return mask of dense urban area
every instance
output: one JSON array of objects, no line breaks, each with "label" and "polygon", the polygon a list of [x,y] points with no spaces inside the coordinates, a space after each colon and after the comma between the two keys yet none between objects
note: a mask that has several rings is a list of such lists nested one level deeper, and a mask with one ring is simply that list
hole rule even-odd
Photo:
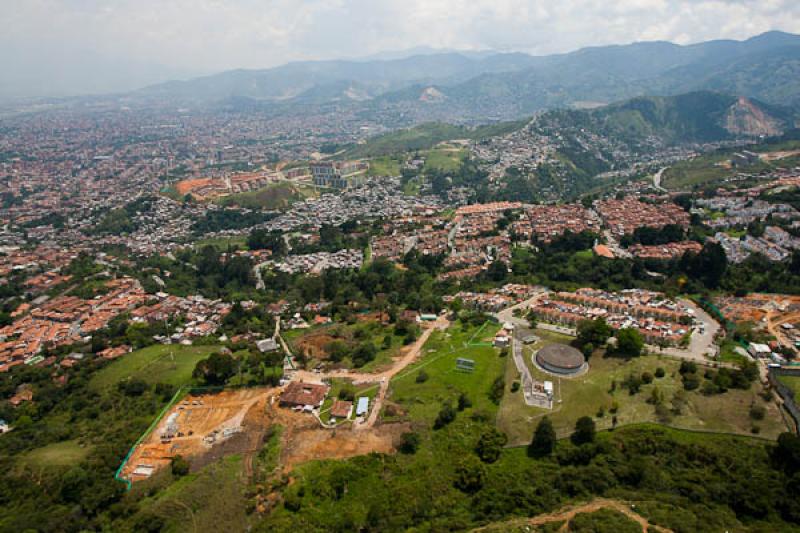
[{"label": "dense urban area", "polygon": [[[800,531],[800,409],[794,400],[800,385],[800,115],[744,96],[698,91],[670,97],[641,97],[613,104],[552,110],[458,126],[427,122],[417,108],[375,104],[370,113],[343,104],[274,109],[268,106],[180,107],[107,98],[1,108],[0,140],[0,531],[615,531]],[[429,86],[418,99],[440,105],[444,95]]]}]

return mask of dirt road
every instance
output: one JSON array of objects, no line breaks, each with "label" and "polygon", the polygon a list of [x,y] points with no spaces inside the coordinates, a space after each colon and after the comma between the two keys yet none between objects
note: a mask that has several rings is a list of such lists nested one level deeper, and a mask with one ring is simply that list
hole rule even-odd
[{"label": "dirt road", "polygon": [[[634,511],[635,506],[616,500],[611,500],[602,498],[598,498],[589,503],[564,509],[555,513],[536,516],[523,522],[528,525],[535,526],[539,526],[554,522],[564,522],[559,531],[569,531],[569,524],[578,514],[591,513],[604,509],[609,509],[623,514],[640,525],[643,533],[654,531],[662,533],[671,533],[673,530],[656,525],[650,524],[648,520]],[[474,530],[475,531],[481,531],[499,526],[496,524],[494,525]],[[512,527],[521,523],[517,521],[507,523]]]},{"label": "dirt road", "polygon": [[335,371],[323,373],[315,373],[303,370],[299,370],[294,373],[293,380],[306,381],[317,381],[336,378],[341,379],[349,379],[356,383],[379,383],[380,388],[374,400],[368,418],[362,422],[354,425],[354,430],[360,430],[372,428],[376,422],[386,396],[392,378],[416,360],[419,356],[424,345],[432,333],[437,330],[446,330],[450,324],[446,317],[440,316],[436,321],[429,325],[415,342],[403,348],[400,357],[396,359],[388,369],[378,373],[366,373],[350,371]]}]

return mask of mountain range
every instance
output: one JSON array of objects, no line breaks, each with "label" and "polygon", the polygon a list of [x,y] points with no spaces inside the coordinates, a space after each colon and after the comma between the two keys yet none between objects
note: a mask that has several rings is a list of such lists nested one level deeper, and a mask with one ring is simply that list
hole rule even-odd
[{"label": "mountain range", "polygon": [[769,32],[743,41],[719,40],[684,46],[666,42],[646,42],[623,45],[585,48],[571,53],[546,56],[533,56],[521,53],[431,53],[396,59],[300,62],[263,70],[236,70],[186,81],[174,81],[148,87],[129,95],[137,99],[155,99],[194,105],[255,105],[289,109],[301,113],[304,106],[353,106],[364,111],[394,109],[423,120],[477,122],[518,118],[545,109],[564,107],[592,107],[644,95],[672,95],[701,90],[710,90],[754,98],[769,104],[800,107],[800,36],[779,32]]}]

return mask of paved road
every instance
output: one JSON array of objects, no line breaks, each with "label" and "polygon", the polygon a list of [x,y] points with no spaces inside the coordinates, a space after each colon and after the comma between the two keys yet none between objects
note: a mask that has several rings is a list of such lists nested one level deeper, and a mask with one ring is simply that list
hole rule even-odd
[{"label": "paved road", "polygon": [[[692,309],[697,320],[704,325],[704,331],[695,330],[692,335],[690,344],[687,349],[672,347],[662,349],[656,346],[648,346],[648,350],[654,353],[661,353],[681,358],[705,363],[709,362],[708,354],[716,355],[717,349],[713,342],[720,326],[711,316],[693,302],[686,299],[679,300]],[[528,327],[527,319],[513,316],[514,310],[518,309],[525,310],[545,295],[547,293],[538,293],[530,299],[508,308],[494,315],[499,321],[510,323],[516,327]],[[574,336],[577,332],[572,328],[540,323],[536,326],[541,329]]]},{"label": "paved road", "polygon": [[653,184],[656,189],[666,192],[666,189],[661,186],[661,182],[663,174],[669,167],[663,167],[657,172],[653,176]]}]

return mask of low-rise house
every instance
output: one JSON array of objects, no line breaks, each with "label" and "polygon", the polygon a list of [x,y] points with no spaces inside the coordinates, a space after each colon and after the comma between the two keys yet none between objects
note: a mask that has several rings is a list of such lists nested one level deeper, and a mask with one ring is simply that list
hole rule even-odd
[{"label": "low-rise house", "polygon": [[281,395],[280,400],[280,405],[284,407],[297,408],[309,411],[320,408],[326,397],[329,391],[329,386],[322,384],[309,383],[301,382],[290,382],[286,389]]}]

